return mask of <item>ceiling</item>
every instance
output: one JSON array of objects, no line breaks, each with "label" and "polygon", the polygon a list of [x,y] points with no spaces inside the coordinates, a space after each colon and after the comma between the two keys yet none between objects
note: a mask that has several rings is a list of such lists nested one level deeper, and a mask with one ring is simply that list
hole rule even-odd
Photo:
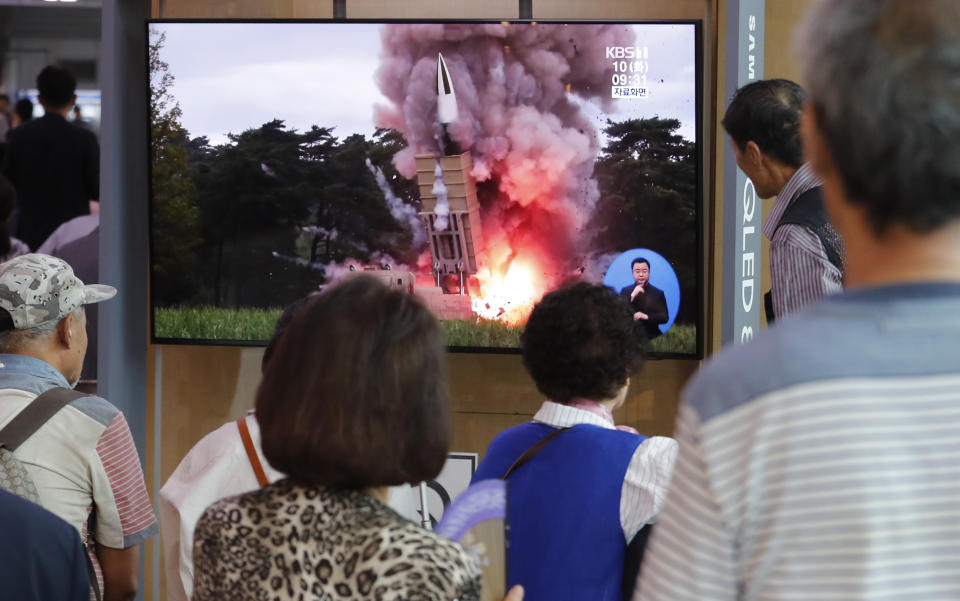
[{"label": "ceiling", "polygon": [[102,3],[101,0],[80,0],[64,2],[63,0],[52,1],[42,0],[0,0],[0,6],[34,7],[57,8],[100,8]]},{"label": "ceiling", "polygon": [[99,39],[101,22],[99,0],[94,7],[92,0],[87,0],[91,4],[83,5],[79,2],[75,4],[46,3],[41,0],[42,6],[37,6],[37,0],[32,0],[31,5],[25,5],[10,7],[11,0],[0,0],[0,14],[6,18],[0,18],[0,28],[11,38],[30,36],[66,36]]}]

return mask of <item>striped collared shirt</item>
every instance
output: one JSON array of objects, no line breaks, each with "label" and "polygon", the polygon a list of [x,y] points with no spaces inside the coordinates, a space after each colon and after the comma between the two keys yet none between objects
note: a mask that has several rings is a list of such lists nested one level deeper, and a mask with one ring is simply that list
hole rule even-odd
[{"label": "striped collared shirt", "polygon": [[707,362],[684,391],[675,432],[680,448],[669,495],[647,548],[635,601],[866,601],[920,599],[928,601],[960,600],[960,340],[960,284],[927,283],[878,287],[835,295]]},{"label": "striped collared shirt", "polygon": [[806,162],[791,177],[778,195],[773,206],[762,227],[763,233],[770,241],[770,260],[771,286],[774,314],[781,319],[808,304],[826,295],[838,292],[842,289],[842,274],[829,260],[820,239],[811,229],[800,225],[786,224],[777,229],[778,224],[787,208],[803,193],[822,184]]},{"label": "striped collared shirt", "polygon": [[[620,520],[627,543],[647,523],[653,521],[663,505],[678,450],[677,441],[667,437],[651,437],[638,446],[629,464],[621,492],[620,507]],[[615,430],[614,424],[600,416],[588,411],[550,401],[545,401],[532,420],[557,428],[570,427],[580,424],[587,424]]]}]

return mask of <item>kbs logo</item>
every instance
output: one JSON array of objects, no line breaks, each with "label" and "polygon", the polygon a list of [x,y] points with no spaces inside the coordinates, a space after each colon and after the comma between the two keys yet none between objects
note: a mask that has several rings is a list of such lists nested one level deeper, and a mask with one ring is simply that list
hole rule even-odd
[{"label": "kbs logo", "polygon": [[648,58],[648,51],[647,47],[626,47],[617,46],[613,47],[606,47],[606,59],[643,59]]}]

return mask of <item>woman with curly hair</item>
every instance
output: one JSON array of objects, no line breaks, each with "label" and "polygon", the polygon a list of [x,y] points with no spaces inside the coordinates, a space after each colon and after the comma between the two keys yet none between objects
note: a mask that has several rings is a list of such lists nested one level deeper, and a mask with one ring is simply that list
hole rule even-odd
[{"label": "woman with curly hair", "polygon": [[508,484],[509,555],[508,572],[511,583],[523,582],[527,601],[566,600],[617,601],[632,594],[633,582],[622,582],[628,546],[644,525],[654,519],[662,506],[677,451],[676,441],[663,437],[644,438],[631,428],[615,426],[612,411],[624,404],[631,371],[640,368],[643,336],[636,328],[630,305],[609,288],[579,282],[548,293],[534,308],[522,338],[523,363],[545,400],[532,421],[504,431],[493,440],[473,479],[506,478]]}]

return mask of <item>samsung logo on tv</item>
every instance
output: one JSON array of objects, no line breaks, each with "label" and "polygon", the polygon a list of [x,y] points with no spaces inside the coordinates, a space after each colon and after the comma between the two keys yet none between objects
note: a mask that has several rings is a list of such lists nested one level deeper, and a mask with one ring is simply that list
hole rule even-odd
[{"label": "samsung logo on tv", "polygon": [[633,47],[614,46],[610,47],[606,47],[606,58],[611,59],[635,59],[633,58],[644,59],[648,58],[648,51],[647,47]]}]

